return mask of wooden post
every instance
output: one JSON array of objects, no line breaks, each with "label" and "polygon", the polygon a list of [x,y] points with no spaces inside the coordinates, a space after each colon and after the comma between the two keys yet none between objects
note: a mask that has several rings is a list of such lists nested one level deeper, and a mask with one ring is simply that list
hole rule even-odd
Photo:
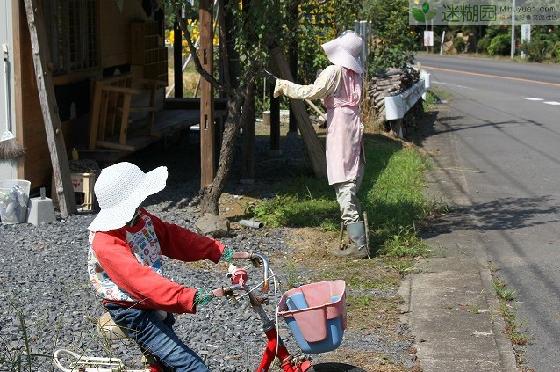
[{"label": "wooden post", "polygon": [[[297,83],[298,77],[298,42],[297,33],[294,33],[290,39],[289,48],[289,61],[291,73],[293,78],[294,78],[293,82]],[[299,0],[292,0],[289,4],[289,9],[288,9],[290,16],[289,22],[291,23],[291,30],[297,30],[298,28],[299,16],[298,18],[299,6]],[[294,111],[290,106],[289,127],[289,133],[298,133],[297,119]]]},{"label": "wooden post", "polygon": [[[325,151],[313,127],[305,108],[304,101],[290,98],[290,105],[296,115],[299,130],[304,140],[305,145],[312,164],[313,170],[317,178],[326,178],[327,172]],[[272,58],[278,69],[281,78],[293,81],[289,65],[282,51],[279,47],[275,47],[271,51]]]},{"label": "wooden post", "polygon": [[182,57],[182,32],[181,28],[179,24],[180,20],[176,20],[174,24],[174,41],[173,45],[174,57],[174,72],[175,98],[183,98],[183,73],[182,66],[183,62]]},{"label": "wooden post", "polygon": [[[20,17],[24,12],[21,2],[17,1],[12,3],[12,15],[11,13],[12,21],[13,45],[13,53],[14,89],[14,109],[16,129],[16,138],[19,144],[24,145],[23,112],[24,108],[22,83],[22,66],[21,33],[25,26],[25,24],[21,24]],[[17,170],[18,178],[25,178],[25,157],[21,157],[17,159],[18,168]]]},{"label": "wooden post", "polygon": [[248,102],[246,106],[248,109],[243,116],[244,121],[243,126],[243,134],[242,179],[247,182],[251,182],[255,177],[255,83],[252,83],[248,88]]},{"label": "wooden post", "polygon": [[269,84],[269,89],[270,113],[270,148],[271,152],[278,154],[280,153],[280,98],[274,98],[274,84]]},{"label": "wooden post", "polygon": [[[200,87],[200,135],[201,157],[201,187],[205,187],[212,184],[215,174],[215,131],[213,101],[213,91],[211,83],[201,78]],[[211,75],[213,71],[213,23],[212,0],[200,0],[199,9],[200,45],[198,51],[200,60],[203,68]]]},{"label": "wooden post", "polygon": [[40,104],[46,132],[47,142],[51,158],[56,192],[59,202],[61,214],[63,218],[76,212],[75,198],[71,180],[66,150],[56,101],[51,73],[46,69],[49,58],[47,35],[39,1],[35,0],[25,0],[25,7],[32,48],[32,52]]}]

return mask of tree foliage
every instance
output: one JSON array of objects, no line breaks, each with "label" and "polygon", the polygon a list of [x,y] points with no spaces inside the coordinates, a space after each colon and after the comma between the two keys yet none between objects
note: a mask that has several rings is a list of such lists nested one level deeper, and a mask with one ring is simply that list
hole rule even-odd
[{"label": "tree foliage", "polygon": [[413,52],[416,42],[416,33],[409,25],[409,5],[408,0],[396,0],[392,1],[378,0],[369,0],[364,2],[363,11],[363,16],[370,22],[374,40],[369,57],[369,67],[370,73],[375,73],[390,67],[400,68],[413,61]]},{"label": "tree foliage", "polygon": [[[337,37],[341,32],[354,28],[354,21],[359,18],[362,6],[361,1],[343,0],[291,0],[299,2],[299,14],[297,26],[291,29],[287,29],[286,32],[290,37],[296,37],[298,40],[299,76],[302,81],[308,83],[315,79],[317,71],[326,67],[329,63],[321,47],[322,44]],[[290,25],[289,21],[286,25]]]}]

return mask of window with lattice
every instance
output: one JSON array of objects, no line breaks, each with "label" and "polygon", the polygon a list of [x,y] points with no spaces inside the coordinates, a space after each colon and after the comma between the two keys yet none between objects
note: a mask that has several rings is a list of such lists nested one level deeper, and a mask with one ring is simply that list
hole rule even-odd
[{"label": "window with lattice", "polygon": [[58,75],[73,72],[87,70],[97,67],[98,63],[97,8],[97,0],[49,0],[43,2],[46,28],[49,35],[49,43],[54,73]]}]

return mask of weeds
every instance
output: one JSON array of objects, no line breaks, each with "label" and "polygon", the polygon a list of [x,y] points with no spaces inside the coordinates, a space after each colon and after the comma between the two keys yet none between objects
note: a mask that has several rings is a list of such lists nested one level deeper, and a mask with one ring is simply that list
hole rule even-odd
[{"label": "weeds", "polygon": [[286,285],[287,285],[289,289],[298,287],[300,283],[300,282],[298,274],[298,270],[294,262],[288,260],[283,270],[287,276],[286,281]]},{"label": "weeds", "polygon": [[18,323],[21,336],[17,344],[4,343],[0,343],[0,365],[6,366],[8,371],[16,371],[21,372],[25,371],[32,372],[36,370],[36,366],[33,362],[38,359],[52,360],[52,356],[40,353],[33,353],[32,350],[31,338],[28,331],[25,315],[19,307],[12,303],[10,306],[14,311]]},{"label": "weeds", "polygon": [[519,330],[519,322],[516,320],[515,309],[511,303],[516,297],[516,291],[507,287],[506,283],[500,277],[493,277],[493,285],[500,302],[499,310],[506,324],[506,328],[505,331],[513,344],[521,346],[528,344],[528,337],[523,332]]},{"label": "weeds", "polygon": [[423,102],[423,108],[425,112],[432,111],[435,107],[437,105],[450,98],[450,92],[436,88],[430,88],[426,95],[426,97]]},{"label": "weeds", "polygon": [[506,284],[502,279],[498,278],[494,278],[493,281],[493,286],[497,294],[500,299],[509,302],[514,301],[516,297],[516,292],[514,289],[508,288]]},{"label": "weeds", "polygon": [[392,258],[403,258],[408,257],[412,258],[419,257],[425,257],[429,252],[429,246],[420,238],[417,235],[414,227],[400,227],[398,232],[385,241],[384,245],[381,251],[382,254]]}]

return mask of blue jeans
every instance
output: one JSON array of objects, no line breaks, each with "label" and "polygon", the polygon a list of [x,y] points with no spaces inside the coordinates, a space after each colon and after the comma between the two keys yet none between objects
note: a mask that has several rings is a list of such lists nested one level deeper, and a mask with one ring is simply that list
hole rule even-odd
[{"label": "blue jeans", "polygon": [[136,341],[139,345],[143,352],[146,351],[157,358],[163,364],[167,367],[172,368],[177,372],[210,372],[200,357],[180,340],[171,327],[175,321],[170,313],[166,319],[161,320],[155,311],[124,308],[113,304],[107,304],[105,306],[114,322],[118,325],[126,332],[128,337]]}]

